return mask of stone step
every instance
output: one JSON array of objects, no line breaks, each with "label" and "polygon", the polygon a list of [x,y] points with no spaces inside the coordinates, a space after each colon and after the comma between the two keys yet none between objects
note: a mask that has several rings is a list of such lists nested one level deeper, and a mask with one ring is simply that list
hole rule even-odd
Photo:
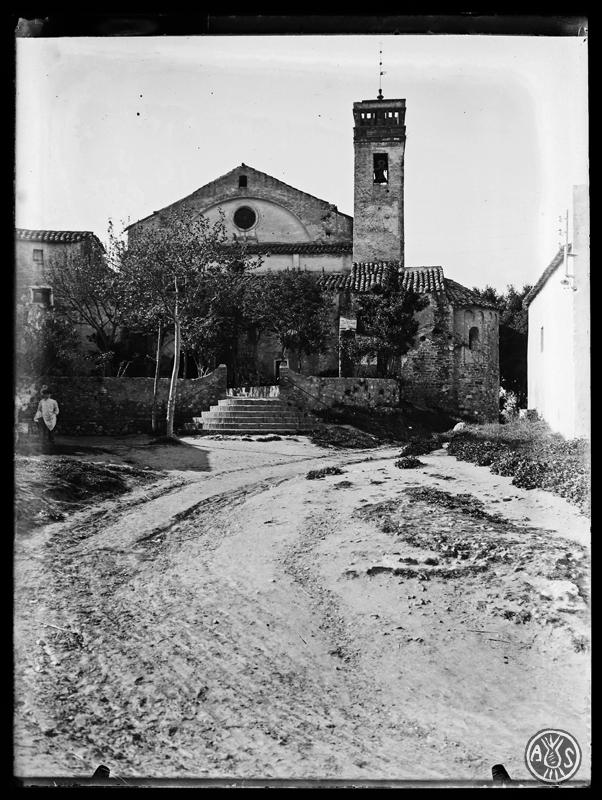
[{"label": "stone step", "polygon": [[311,428],[311,425],[297,425],[280,422],[231,422],[203,421],[202,426],[202,430],[224,430],[246,432],[251,430],[268,431],[282,430],[297,431]]},{"label": "stone step", "polygon": [[277,398],[280,393],[280,387],[276,385],[269,385],[271,386],[253,387],[248,387],[232,388],[228,390],[227,395],[228,397],[241,398],[247,397],[256,398]]},{"label": "stone step", "polygon": [[218,401],[218,407],[239,408],[287,408],[288,404],[280,399],[270,399],[264,398],[260,399],[246,398],[226,398]]},{"label": "stone step", "polygon": [[237,429],[204,429],[196,431],[199,433],[211,433],[228,436],[264,436],[268,435],[291,436],[295,436],[306,435],[310,433],[310,429],[301,429],[279,428],[275,427],[266,429],[247,429],[243,430]]},{"label": "stone step", "polygon": [[211,411],[202,411],[199,419],[204,420],[209,420],[213,419],[225,421],[252,421],[254,420],[261,421],[284,420],[292,422],[296,422],[303,419],[302,415],[294,412],[271,413],[267,412],[256,412],[250,411],[246,412],[238,411],[227,412],[223,411]]}]

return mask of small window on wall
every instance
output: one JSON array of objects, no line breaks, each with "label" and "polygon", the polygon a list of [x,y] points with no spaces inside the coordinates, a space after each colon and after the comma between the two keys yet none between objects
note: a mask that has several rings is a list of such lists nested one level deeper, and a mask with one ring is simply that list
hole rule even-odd
[{"label": "small window on wall", "polygon": [[373,182],[376,184],[384,184],[388,183],[388,154],[384,153],[373,153]]},{"label": "small window on wall", "polygon": [[34,249],[33,252],[33,261],[37,263],[43,263],[43,250],[41,249]]},{"label": "small window on wall", "polygon": [[473,350],[477,348],[479,340],[479,329],[476,327],[471,327],[469,333],[469,350]]},{"label": "small window on wall", "polygon": [[247,176],[245,175],[239,175],[239,188],[246,188],[247,186]]},{"label": "small window on wall", "polygon": [[49,306],[51,301],[51,292],[50,288],[32,288],[32,302],[40,305]]},{"label": "small window on wall", "polygon": [[540,352],[544,352],[544,327],[540,327]]}]

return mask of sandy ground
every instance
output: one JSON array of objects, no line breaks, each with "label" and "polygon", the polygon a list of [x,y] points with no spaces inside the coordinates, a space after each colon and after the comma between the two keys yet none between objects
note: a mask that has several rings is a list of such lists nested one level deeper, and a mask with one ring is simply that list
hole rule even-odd
[{"label": "sandy ground", "polygon": [[[524,491],[482,467],[457,461],[442,450],[421,458],[423,467],[401,471],[394,463],[398,448],[351,451],[325,451],[302,437],[272,442],[187,437],[184,447],[147,447],[142,436],[118,440],[63,440],[104,449],[80,454],[80,459],[144,465],[167,471],[166,478],[22,537],[15,546],[16,676],[15,773],[22,775],[89,775],[103,762],[118,776],[187,777],[397,779],[490,779],[492,764],[503,763],[513,779],[525,779],[524,748],[530,736],[549,725],[572,732],[584,750],[578,780],[589,778],[589,521],[563,499],[539,490]],[[343,473],[308,481],[307,471],[337,464]]]}]

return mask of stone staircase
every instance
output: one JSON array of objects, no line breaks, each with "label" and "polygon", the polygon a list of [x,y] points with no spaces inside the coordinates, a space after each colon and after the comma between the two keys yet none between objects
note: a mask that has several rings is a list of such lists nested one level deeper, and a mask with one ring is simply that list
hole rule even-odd
[{"label": "stone staircase", "polygon": [[[248,394],[237,388],[226,398],[218,401],[218,405],[211,406],[210,410],[202,412],[200,417],[193,417],[193,425],[196,430],[226,434],[246,435],[280,434],[299,434],[309,432],[315,425],[309,416],[290,406],[278,396],[277,387],[251,387]],[[266,388],[265,392],[257,391]]]}]

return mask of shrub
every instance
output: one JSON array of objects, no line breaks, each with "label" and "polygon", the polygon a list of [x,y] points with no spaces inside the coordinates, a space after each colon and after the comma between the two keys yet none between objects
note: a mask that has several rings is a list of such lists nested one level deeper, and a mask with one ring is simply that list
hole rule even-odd
[{"label": "shrub", "polygon": [[589,513],[590,504],[589,443],[585,440],[566,440],[561,436],[550,431],[544,423],[521,420],[507,425],[495,425],[471,426],[460,433],[452,435],[447,452],[462,460],[489,467],[494,474],[512,477],[512,485],[527,489],[541,488],[551,491],[574,503],[585,513]]}]

